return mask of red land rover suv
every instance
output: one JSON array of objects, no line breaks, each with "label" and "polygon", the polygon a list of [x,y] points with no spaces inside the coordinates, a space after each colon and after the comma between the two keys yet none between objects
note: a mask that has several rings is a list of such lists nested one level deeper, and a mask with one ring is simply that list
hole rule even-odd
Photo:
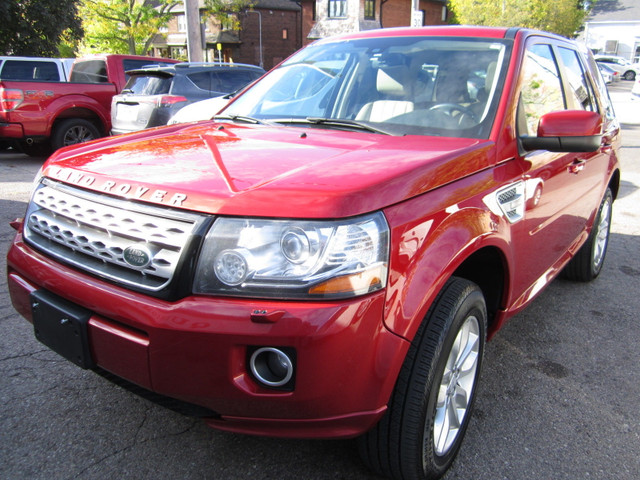
[{"label": "red land rover suv", "polygon": [[48,160],[40,173],[24,219],[14,223],[18,231],[8,255],[8,283],[15,308],[32,323],[38,339],[68,359],[192,415],[219,429],[263,435],[325,438],[358,437],[363,460],[377,472],[398,479],[438,478],[455,459],[470,419],[486,341],[560,273],[580,281],[593,280],[601,271],[606,251],[613,202],[619,190],[619,127],[597,67],[590,53],[570,40],[541,32],[511,28],[435,27],[371,31],[318,41],[289,58],[237,98],[213,121],[164,127],[61,149]]}]

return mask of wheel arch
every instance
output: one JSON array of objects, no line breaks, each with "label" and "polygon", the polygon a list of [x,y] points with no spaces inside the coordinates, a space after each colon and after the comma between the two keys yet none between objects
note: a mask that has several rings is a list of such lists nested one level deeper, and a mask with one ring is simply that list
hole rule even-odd
[{"label": "wheel arch", "polygon": [[[510,245],[511,229],[506,220],[493,214],[487,210],[476,208],[464,208],[450,214],[435,226],[425,221],[419,228],[402,226],[392,231],[392,236],[400,239],[392,254],[385,312],[385,323],[388,329],[409,341],[413,340],[430,307],[451,277],[459,277],[476,283],[482,291],[487,304],[489,337],[504,323],[504,309],[510,300]],[[423,240],[418,245],[417,239]]]},{"label": "wheel arch", "polygon": [[475,251],[470,255],[457,267],[452,276],[466,279],[478,285],[484,296],[487,309],[487,325],[489,336],[497,330],[499,323],[498,319],[499,313],[504,306],[504,301],[508,287],[508,270],[506,258],[501,250],[494,246],[487,246]]},{"label": "wheel arch", "polygon": [[89,108],[83,107],[72,107],[74,108],[69,108],[62,111],[57,114],[53,122],[51,130],[52,134],[60,123],[65,120],[72,118],[80,118],[88,121],[95,125],[98,130],[103,136],[107,134],[106,128],[107,127],[101,116],[95,111]]},{"label": "wheel arch", "polygon": [[620,171],[619,169],[616,169],[613,173],[610,180],[608,185],[611,190],[612,194],[614,200],[617,199],[619,191],[620,185],[621,180]]}]

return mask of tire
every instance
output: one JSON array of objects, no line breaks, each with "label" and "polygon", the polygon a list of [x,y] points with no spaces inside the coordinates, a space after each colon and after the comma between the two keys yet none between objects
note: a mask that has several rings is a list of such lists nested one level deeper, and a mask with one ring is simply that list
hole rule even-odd
[{"label": "tire", "polygon": [[51,139],[51,143],[54,150],[58,149],[65,146],[86,142],[101,137],[99,130],[94,124],[87,120],[79,118],[71,118],[62,121],[56,125]]},{"label": "tire", "polygon": [[[400,373],[386,414],[374,428],[359,438],[359,451],[364,462],[377,473],[399,480],[436,479],[443,475],[452,463],[459,449],[471,417],[486,339],[487,314],[484,296],[478,286],[466,280],[454,277],[446,284],[426,316],[410,348]],[[446,422],[454,419],[458,424]],[[465,348],[459,350],[461,343]]]},{"label": "tire", "polygon": [[563,273],[566,278],[577,281],[586,282],[593,280],[598,276],[603,266],[608,244],[611,222],[613,198],[611,190],[608,187],[604,196],[597,213],[592,230],[586,242],[578,251],[565,268]]},{"label": "tire", "polygon": [[634,81],[636,76],[636,73],[633,71],[631,70],[624,73],[623,77],[626,80]]}]

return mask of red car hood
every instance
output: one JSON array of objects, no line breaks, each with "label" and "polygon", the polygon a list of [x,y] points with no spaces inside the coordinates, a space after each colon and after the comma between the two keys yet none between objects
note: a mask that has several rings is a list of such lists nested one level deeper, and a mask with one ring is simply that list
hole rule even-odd
[{"label": "red car hood", "polygon": [[373,211],[398,202],[487,167],[493,142],[468,139],[415,136],[398,137],[375,134],[308,128],[253,126],[205,123],[199,125],[166,127],[97,141],[60,150],[45,164],[44,175],[53,179],[126,198],[215,214],[310,218],[343,217]]}]

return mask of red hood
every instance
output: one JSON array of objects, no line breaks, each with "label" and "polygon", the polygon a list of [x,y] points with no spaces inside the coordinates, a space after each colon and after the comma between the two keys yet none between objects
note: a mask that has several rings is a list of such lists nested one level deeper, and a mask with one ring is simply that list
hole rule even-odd
[{"label": "red hood", "polygon": [[44,172],[46,176],[97,191],[107,192],[118,196],[216,214],[311,218],[344,217],[373,211],[398,202],[487,167],[492,142],[466,139],[414,136],[400,137],[310,128],[244,126],[205,123],[200,125],[167,127],[98,141],[61,150],[46,163]]}]

